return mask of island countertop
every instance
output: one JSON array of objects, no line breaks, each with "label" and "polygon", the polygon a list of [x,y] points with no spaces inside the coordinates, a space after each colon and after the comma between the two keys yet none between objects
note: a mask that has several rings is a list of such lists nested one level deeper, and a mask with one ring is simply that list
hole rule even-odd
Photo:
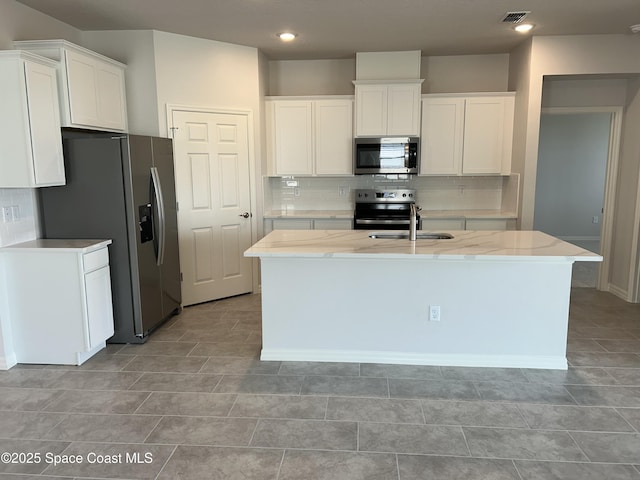
[{"label": "island countertop", "polygon": [[[559,261],[602,261],[602,256],[538,231],[447,231],[455,238],[443,240],[430,240],[420,239],[413,242],[401,239],[373,239],[368,236],[373,231],[363,230],[277,230],[268,234],[245,252],[246,257],[296,257],[300,258],[323,257],[352,258],[413,258],[446,260]],[[384,233],[394,233],[388,230]]]}]

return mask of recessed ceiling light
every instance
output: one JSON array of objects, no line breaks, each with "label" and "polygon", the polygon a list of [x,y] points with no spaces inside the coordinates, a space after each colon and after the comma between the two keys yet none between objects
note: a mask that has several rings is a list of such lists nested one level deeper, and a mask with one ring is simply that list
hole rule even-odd
[{"label": "recessed ceiling light", "polygon": [[283,41],[288,42],[294,40],[297,36],[297,34],[289,32],[281,32],[283,33],[278,33],[277,36],[278,37]]},{"label": "recessed ceiling light", "polygon": [[514,28],[517,32],[524,33],[528,32],[532,30],[534,26],[533,24],[525,23],[521,24],[517,24]]}]

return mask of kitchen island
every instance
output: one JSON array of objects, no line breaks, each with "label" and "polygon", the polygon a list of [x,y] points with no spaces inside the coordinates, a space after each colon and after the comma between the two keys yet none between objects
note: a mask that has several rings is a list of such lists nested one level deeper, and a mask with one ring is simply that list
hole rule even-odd
[{"label": "kitchen island", "polygon": [[278,230],[267,235],[245,252],[245,256],[260,257],[262,277],[263,360],[324,361],[567,369],[566,346],[572,266],[575,261],[603,261],[601,256],[543,233],[534,231],[452,231],[453,239],[439,240],[421,239],[417,240],[370,238],[370,232],[362,230],[341,231],[321,230],[296,231]]}]

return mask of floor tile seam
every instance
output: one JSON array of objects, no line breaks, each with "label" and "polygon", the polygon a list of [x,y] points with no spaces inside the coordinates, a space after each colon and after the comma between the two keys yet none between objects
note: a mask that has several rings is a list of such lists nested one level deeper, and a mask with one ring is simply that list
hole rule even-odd
[{"label": "floor tile seam", "polygon": [[465,432],[461,425],[459,428],[466,448],[469,455],[470,457],[472,454],[471,449]]},{"label": "floor tile seam", "polygon": [[175,453],[178,448],[178,445],[175,445],[171,452],[167,457],[165,461],[154,478],[154,480],[158,480],[163,471],[166,467],[169,462],[173,457]]},{"label": "floor tile seam", "polygon": [[518,468],[515,460],[511,459],[510,461],[517,475],[519,480],[523,480],[522,474]]},{"label": "floor tile seam", "polygon": [[331,398],[328,394],[326,397],[326,400],[324,408],[324,420],[328,420],[329,410],[329,406],[330,398]]},{"label": "floor tile seam", "polygon": [[[235,394],[235,397],[226,415],[227,418],[236,418],[231,416],[231,412],[232,412],[240,396],[240,394]],[[213,390],[211,393],[213,394]]]},{"label": "floor tile seam", "polygon": [[[257,418],[253,429],[248,441],[247,446],[252,446],[252,444],[254,440],[255,435],[262,420],[261,418]],[[284,456],[284,451],[283,454]]]},{"label": "floor tile seam", "polygon": [[142,443],[147,443],[147,441],[152,434],[159,426],[162,421],[165,417],[164,416],[160,416],[155,423],[154,426],[153,426],[145,437]]},{"label": "floor tile seam", "polygon": [[[142,405],[146,403],[152,395],[153,392],[146,392],[148,393],[146,396],[138,405],[134,410],[132,413],[133,414],[137,414],[138,410],[142,407]],[[143,393],[145,392],[140,392]]]},{"label": "floor tile seam", "polygon": [[276,480],[279,480],[283,464],[284,464],[285,457],[287,450],[285,447],[283,450],[279,465],[276,473]]},{"label": "floor tile seam", "polygon": [[[623,413],[618,410],[621,409],[629,408],[629,407],[610,407],[613,408],[620,417],[636,432],[640,433],[640,427],[637,428],[633,425],[631,423]],[[630,409],[638,410],[640,413],[640,408],[632,408]]]},{"label": "floor tile seam", "polygon": [[395,460],[397,476],[398,480],[401,480],[400,474],[399,457],[399,456],[396,452],[395,456]]},{"label": "floor tile seam", "polygon": [[577,447],[582,454],[588,461],[588,462],[592,462],[592,460],[586,452],[580,445],[570,432],[567,432],[572,441]]},{"label": "floor tile seam", "polygon": [[525,428],[505,426],[489,426],[467,425],[455,425],[465,429],[482,429],[519,431],[535,433],[569,433],[600,435],[622,435],[637,436],[640,440],[640,433],[634,430],[630,431],[600,430],[569,429],[565,428],[534,428],[536,427]]}]

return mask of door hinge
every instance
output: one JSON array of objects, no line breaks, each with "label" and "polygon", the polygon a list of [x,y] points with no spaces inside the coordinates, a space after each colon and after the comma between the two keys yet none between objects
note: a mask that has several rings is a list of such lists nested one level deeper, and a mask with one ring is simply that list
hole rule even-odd
[{"label": "door hinge", "polygon": [[171,130],[171,137],[174,138],[175,138],[175,133],[177,129],[178,131],[179,127],[170,127],[169,130]]},{"label": "door hinge", "polygon": [[184,273],[180,272],[180,281],[183,282],[183,274]]},{"label": "door hinge", "polygon": [[176,202],[176,211],[179,211],[179,202]]}]

